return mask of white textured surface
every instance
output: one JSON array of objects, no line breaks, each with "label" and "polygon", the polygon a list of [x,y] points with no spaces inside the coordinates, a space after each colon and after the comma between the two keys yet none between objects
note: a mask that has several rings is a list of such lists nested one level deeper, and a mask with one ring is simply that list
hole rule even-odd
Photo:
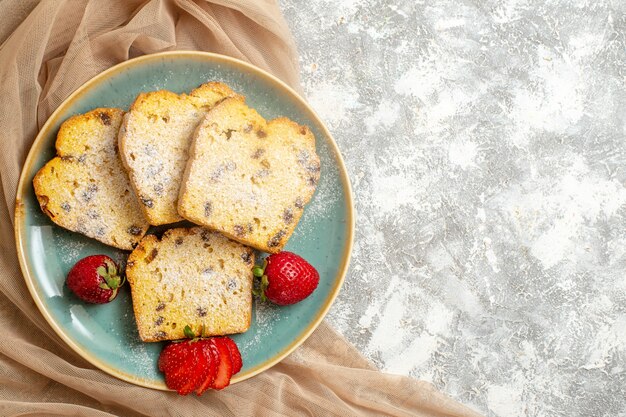
[{"label": "white textured surface", "polygon": [[303,82],[307,97],[334,134],[345,157],[355,191],[358,220],[352,266],[342,292],[329,317],[331,323],[382,369],[427,380],[458,400],[490,416],[626,416],[626,3],[619,1],[471,1],[280,0],[300,49]]}]

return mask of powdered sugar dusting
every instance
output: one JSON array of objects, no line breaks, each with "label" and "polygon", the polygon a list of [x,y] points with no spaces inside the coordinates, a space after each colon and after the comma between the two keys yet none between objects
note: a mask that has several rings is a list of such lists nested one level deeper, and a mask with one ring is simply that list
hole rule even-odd
[{"label": "powdered sugar dusting", "polygon": [[[124,298],[128,297],[126,307],[121,315],[121,325],[118,323],[112,323],[110,329],[106,331],[119,341],[123,341],[119,346],[118,355],[123,362],[136,370],[135,376],[146,375],[146,381],[160,378],[157,368],[157,363],[156,359],[161,348],[160,343],[143,343],[139,337],[135,324],[135,319],[131,304],[130,294],[122,294],[118,297]],[[120,304],[122,300],[117,300]]]},{"label": "powdered sugar dusting", "polygon": [[78,261],[84,249],[87,244],[84,240],[74,239],[59,239],[59,251],[61,255],[61,261],[66,264],[72,265]]},{"label": "powdered sugar dusting", "polygon": [[242,354],[248,351],[256,351],[263,343],[267,342],[269,336],[274,329],[275,325],[281,320],[282,316],[280,309],[280,307],[266,303],[261,302],[256,298],[253,303],[253,314],[254,330],[253,337],[245,337],[242,342],[237,341]]}]

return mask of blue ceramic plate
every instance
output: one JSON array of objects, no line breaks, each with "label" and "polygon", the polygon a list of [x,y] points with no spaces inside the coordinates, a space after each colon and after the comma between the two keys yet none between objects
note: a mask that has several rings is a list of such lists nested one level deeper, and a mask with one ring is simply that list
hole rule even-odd
[{"label": "blue ceramic plate", "polygon": [[223,81],[246,97],[247,103],[268,119],[280,116],[286,116],[313,129],[322,165],[321,177],[318,189],[285,249],[298,253],[310,261],[320,273],[320,285],[313,295],[297,305],[282,308],[254,302],[252,326],[246,333],[233,336],[242,353],[244,367],[232,382],[242,381],[272,366],[290,353],[307,338],[322,320],[339,291],[348,265],[353,238],[354,222],[350,186],[341,156],[330,134],[311,108],[291,89],[273,76],[253,66],[228,57],[203,52],[170,52],[145,56],[124,62],[100,74],[79,88],[53,113],[36,138],[24,166],[17,193],[15,224],[18,254],[25,279],[34,300],[48,322],[67,344],[91,363],[108,373],[137,385],[166,390],[163,378],[156,367],[162,343],[141,343],[134,320],[129,289],[126,285],[116,300],[108,305],[89,305],[76,298],[64,284],[66,275],[75,262],[88,255],[105,253],[117,260],[124,260],[128,254],[56,226],[41,212],[32,188],[32,179],[39,168],[55,155],[54,145],[58,128],[68,117],[99,107],[119,107],[126,110],[140,92],[165,89],[180,93],[188,91],[207,81]]}]

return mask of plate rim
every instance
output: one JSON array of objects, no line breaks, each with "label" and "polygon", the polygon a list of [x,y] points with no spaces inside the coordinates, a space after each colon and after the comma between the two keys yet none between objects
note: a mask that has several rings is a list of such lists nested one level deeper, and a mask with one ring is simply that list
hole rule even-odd
[{"label": "plate rim", "polygon": [[246,372],[233,377],[231,384],[246,380],[272,367],[290,354],[305,341],[322,322],[339,293],[345,279],[351,257],[354,238],[355,222],[353,193],[346,167],[342,156],[337,144],[329,130],[315,111],[294,89],[272,74],[254,65],[226,55],[201,51],[166,51],[157,53],[144,55],[121,62],[101,72],[85,82],[70,94],[53,112],[35,136],[22,167],[16,193],[15,202],[14,230],[17,254],[21,271],[31,296],[40,312],[55,332],[71,349],[97,368],[117,378],[139,386],[160,390],[168,390],[163,381],[144,379],[111,367],[98,359],[68,336],[45,307],[43,301],[35,287],[34,273],[31,269],[26,254],[26,236],[24,204],[23,200],[28,190],[27,172],[31,171],[36,155],[40,153],[43,146],[43,138],[58,119],[61,112],[92,87],[121,71],[152,61],[156,61],[163,58],[200,58],[215,62],[221,62],[245,69],[274,83],[310,113],[312,120],[318,124],[335,159],[347,203],[346,223],[348,227],[348,233],[338,272],[335,278],[334,286],[312,323],[297,336],[294,341],[272,357]]}]

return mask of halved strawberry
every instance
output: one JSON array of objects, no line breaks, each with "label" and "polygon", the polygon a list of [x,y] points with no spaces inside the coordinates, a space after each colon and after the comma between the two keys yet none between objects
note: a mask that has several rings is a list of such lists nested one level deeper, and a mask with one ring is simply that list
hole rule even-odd
[{"label": "halved strawberry", "polygon": [[196,389],[206,378],[206,374],[208,370],[208,365],[207,358],[204,354],[202,346],[198,345],[198,341],[184,342],[185,343],[190,343],[191,346],[193,362],[189,363],[186,367],[188,371],[187,374],[187,383],[177,392],[181,395],[187,395]]},{"label": "halved strawberry", "polygon": [[203,382],[206,377],[206,372],[208,369],[206,356],[203,354],[202,347],[195,341],[191,342],[182,342],[185,343],[189,343],[192,351],[192,354],[190,359],[185,367],[187,371],[185,377],[188,382],[176,391],[181,395],[187,395],[193,391]]},{"label": "halved strawberry", "polygon": [[232,363],[229,349],[225,339],[224,337],[210,339],[215,346],[219,354],[219,363],[216,377],[211,386],[212,389],[220,390],[226,387],[230,384],[230,379],[232,375]]},{"label": "halved strawberry", "polygon": [[190,381],[187,394],[193,391],[197,393],[202,384],[209,378],[213,378],[210,374],[216,374],[214,362],[210,356],[205,353],[205,341],[201,339],[193,341],[192,345],[198,358],[195,368],[193,370],[193,376]]},{"label": "halved strawberry", "polygon": [[174,343],[169,344],[162,352],[159,359],[159,368],[165,375],[165,379],[167,387],[176,391],[181,395],[186,395],[195,390],[206,377],[208,370],[208,365],[207,360],[200,346],[194,341],[184,341],[186,342]]},{"label": "halved strawberry", "polygon": [[167,345],[161,352],[158,362],[158,369],[165,374],[166,380],[166,384],[170,389],[179,390],[188,382],[186,378],[187,368],[187,364],[193,360],[191,348],[190,350],[187,342],[182,343],[172,343]]},{"label": "halved strawberry", "polygon": [[186,395],[194,391],[199,396],[209,388],[220,390],[229,385],[232,375],[240,370],[242,366],[241,356],[237,346],[232,339],[226,337],[204,338],[195,335],[188,325],[184,330],[185,335],[192,340],[169,343],[162,351],[158,363],[159,370],[165,374],[165,381],[168,388],[175,390],[181,395]]},{"label": "halved strawberry", "polygon": [[176,370],[186,361],[190,354],[190,351],[178,343],[172,343],[164,347],[160,354],[158,361],[158,369],[162,372]]},{"label": "halved strawberry", "polygon": [[206,390],[210,388],[217,375],[218,365],[220,361],[219,358],[219,354],[217,348],[211,343],[209,339],[202,339],[197,342],[203,349],[203,353],[207,360],[207,373],[205,378],[200,384],[195,391],[198,396],[202,395]]},{"label": "halved strawberry", "polygon": [[234,375],[240,371],[242,367],[242,359],[237,345],[232,339],[228,337],[224,337],[224,340],[229,350],[231,358],[233,368],[232,373]]},{"label": "halved strawberry", "polygon": [[159,357],[159,370],[165,374],[165,383],[168,388],[179,391],[189,382],[189,368],[194,364],[195,360],[192,350],[189,345],[189,342],[184,342],[180,343],[171,343],[164,348]]}]

